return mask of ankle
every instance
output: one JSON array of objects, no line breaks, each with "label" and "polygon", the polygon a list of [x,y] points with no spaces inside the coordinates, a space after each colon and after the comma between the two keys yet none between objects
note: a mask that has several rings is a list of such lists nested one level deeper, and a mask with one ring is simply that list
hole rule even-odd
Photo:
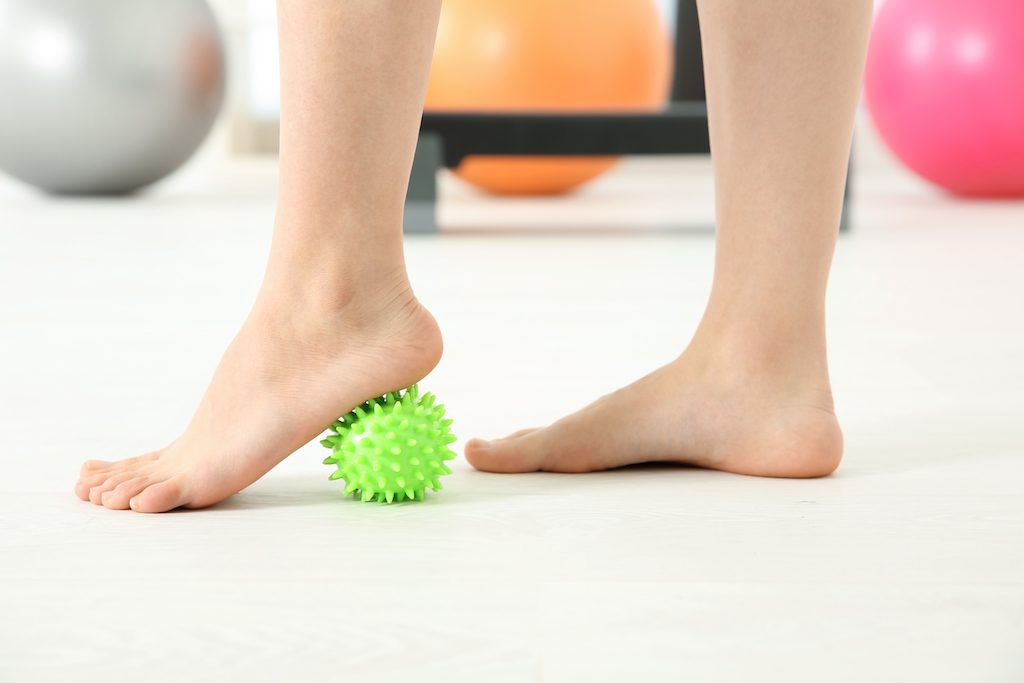
[{"label": "ankle", "polygon": [[366,308],[379,308],[412,297],[401,246],[381,243],[367,245],[336,240],[292,242],[275,237],[261,291],[261,296],[276,298],[287,305],[318,314],[327,315]]},{"label": "ankle", "polygon": [[404,265],[400,263],[389,265],[380,262],[354,263],[340,263],[328,257],[304,261],[295,261],[285,264],[271,262],[268,266],[260,293],[261,297],[277,300],[284,305],[300,310],[321,315],[348,313],[362,309],[377,309],[402,304],[405,300],[414,298]]},{"label": "ankle", "polygon": [[409,289],[404,257],[401,216],[395,217],[386,211],[370,217],[355,211],[336,208],[318,213],[309,211],[307,206],[296,209],[283,201],[276,216],[274,237],[265,277],[265,289],[285,293],[310,306],[326,310],[345,309],[358,302],[375,299]]},{"label": "ankle", "polygon": [[824,324],[780,325],[775,321],[760,319],[723,319],[706,315],[690,343],[680,358],[680,362],[700,368],[702,373],[717,380],[739,385],[752,384],[789,389],[799,392],[807,390],[830,395],[830,388],[824,329]]},{"label": "ankle", "polygon": [[257,297],[256,310],[263,318],[291,321],[304,327],[336,327],[340,325],[348,329],[365,329],[413,317],[422,309],[403,271],[399,273],[382,274],[375,278],[354,277],[350,279],[314,272],[291,278],[268,274]]}]

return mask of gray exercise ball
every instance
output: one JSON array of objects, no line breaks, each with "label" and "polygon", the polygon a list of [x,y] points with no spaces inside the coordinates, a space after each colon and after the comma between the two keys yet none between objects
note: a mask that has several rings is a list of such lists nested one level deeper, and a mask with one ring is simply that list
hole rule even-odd
[{"label": "gray exercise ball", "polygon": [[166,176],[186,161],[208,134],[223,101],[225,74],[223,44],[214,18],[205,0],[0,0],[0,169],[19,179],[53,193],[112,194],[131,192]]}]

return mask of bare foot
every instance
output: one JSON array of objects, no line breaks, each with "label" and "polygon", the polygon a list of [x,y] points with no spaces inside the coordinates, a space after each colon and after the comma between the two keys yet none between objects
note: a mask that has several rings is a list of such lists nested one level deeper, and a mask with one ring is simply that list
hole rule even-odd
[{"label": "bare foot", "polygon": [[438,362],[443,346],[434,318],[416,300],[403,274],[392,279],[393,285],[374,280],[365,292],[325,306],[291,292],[287,297],[262,293],[243,328],[227,350],[189,427],[177,440],[162,450],[117,462],[89,461],[84,464],[75,491],[80,498],[114,509],[129,509],[139,512],[162,512],[178,507],[204,507],[219,502],[252,483],[301,446],[322,432],[334,420],[367,398],[408,386],[422,379]]},{"label": "bare foot", "polygon": [[715,359],[697,350],[689,350],[675,361],[543,429],[528,429],[492,442],[475,439],[466,444],[466,457],[473,466],[486,471],[510,473],[536,471],[583,472],[653,461],[673,462],[751,475],[782,477],[817,477],[829,474],[838,466],[842,453],[842,434],[834,413],[827,376],[814,378],[767,364],[763,367]]}]

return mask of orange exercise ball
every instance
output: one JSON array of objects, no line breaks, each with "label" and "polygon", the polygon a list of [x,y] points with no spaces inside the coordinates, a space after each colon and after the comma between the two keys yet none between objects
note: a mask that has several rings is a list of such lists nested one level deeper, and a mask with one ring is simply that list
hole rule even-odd
[{"label": "orange exercise ball", "polygon": [[[443,0],[426,101],[427,110],[494,111],[652,111],[665,107],[670,85],[671,53],[669,34],[652,0]],[[566,192],[608,170],[616,161],[616,157],[490,157],[467,157],[455,172],[478,187],[497,194],[554,194]]]}]

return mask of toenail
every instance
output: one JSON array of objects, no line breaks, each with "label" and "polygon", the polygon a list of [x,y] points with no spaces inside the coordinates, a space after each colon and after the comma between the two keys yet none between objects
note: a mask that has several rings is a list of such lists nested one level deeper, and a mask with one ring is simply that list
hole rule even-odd
[{"label": "toenail", "polygon": [[136,507],[136,498],[131,498],[129,501],[129,507],[134,510]]},{"label": "toenail", "polygon": [[488,448],[492,445],[490,441],[478,438],[473,438],[466,444],[475,448]]}]

